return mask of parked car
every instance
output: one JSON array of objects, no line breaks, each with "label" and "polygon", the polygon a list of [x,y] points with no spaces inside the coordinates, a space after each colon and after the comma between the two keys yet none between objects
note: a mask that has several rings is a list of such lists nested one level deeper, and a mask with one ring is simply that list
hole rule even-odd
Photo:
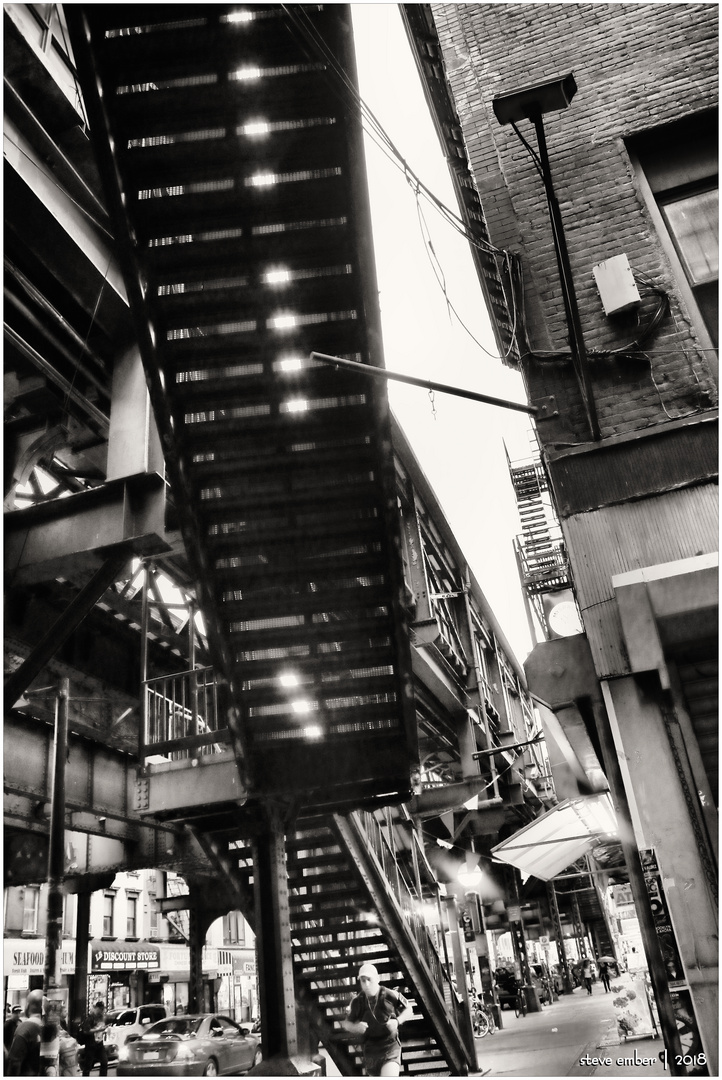
[{"label": "parked car", "polygon": [[120,1048],[124,1046],[129,1037],[144,1033],[149,1026],[165,1018],[169,1014],[166,1006],[159,1004],[148,1004],[109,1011],[106,1015],[106,1029],[104,1035],[104,1040],[110,1061],[117,1059]]},{"label": "parked car", "polygon": [[260,1038],[261,1036],[261,1023],[260,1018],[256,1018],[250,1021],[243,1021],[238,1024],[244,1032],[256,1035]]},{"label": "parked car", "polygon": [[194,1015],[169,1017],[153,1025],[140,1035],[130,1037],[120,1052],[116,1076],[200,1076],[233,1075],[250,1070],[262,1060],[260,1040],[256,1035],[244,1032],[241,1027],[229,1018],[214,1014],[198,1014]]}]

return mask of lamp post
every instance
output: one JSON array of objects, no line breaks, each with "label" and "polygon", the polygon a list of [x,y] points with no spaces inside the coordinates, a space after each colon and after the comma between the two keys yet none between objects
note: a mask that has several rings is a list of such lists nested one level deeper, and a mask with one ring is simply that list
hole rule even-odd
[{"label": "lamp post", "polygon": [[[542,179],[547,198],[573,363],[577,377],[592,437],[595,441],[601,438],[588,361],[559,203],[554,190],[543,122],[543,114],[568,107],[577,89],[573,74],[509,93],[496,96],[492,103],[495,115],[501,125],[510,124],[532,157]],[[538,155],[534,152],[517,128],[517,122],[524,119],[532,121],[536,132]]]}]

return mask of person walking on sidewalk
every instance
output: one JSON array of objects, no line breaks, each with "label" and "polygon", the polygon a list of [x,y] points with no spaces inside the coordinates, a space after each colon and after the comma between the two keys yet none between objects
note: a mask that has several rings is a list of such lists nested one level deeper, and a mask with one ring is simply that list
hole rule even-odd
[{"label": "person walking on sidewalk", "polygon": [[591,961],[587,958],[585,958],[582,965],[582,976],[588,995],[592,995],[592,970]]},{"label": "person walking on sidewalk", "polygon": [[610,976],[608,962],[600,962],[598,969],[599,975],[606,993],[610,992]]}]

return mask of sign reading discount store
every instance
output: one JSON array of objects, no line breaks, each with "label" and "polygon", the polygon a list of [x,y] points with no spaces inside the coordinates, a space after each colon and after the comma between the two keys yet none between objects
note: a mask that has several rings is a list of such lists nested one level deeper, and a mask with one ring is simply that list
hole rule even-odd
[{"label": "sign reading discount store", "polygon": [[150,970],[158,970],[160,966],[160,949],[154,946],[142,944],[137,947],[124,942],[120,947],[101,947],[93,946],[91,952],[92,971],[131,970],[141,969]]}]

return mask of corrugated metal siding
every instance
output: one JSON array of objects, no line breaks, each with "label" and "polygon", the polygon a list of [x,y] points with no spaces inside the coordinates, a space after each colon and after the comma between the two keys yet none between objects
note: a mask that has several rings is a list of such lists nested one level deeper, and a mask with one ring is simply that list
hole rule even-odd
[{"label": "corrugated metal siding", "polygon": [[683,428],[677,423],[661,425],[650,432],[643,432],[633,440],[617,443],[603,443],[587,454],[571,454],[550,459],[549,468],[561,517],[677,489],[717,476],[718,470],[718,424],[716,415],[712,414],[708,418],[687,423]]},{"label": "corrugated metal siding", "polygon": [[605,508],[592,512],[571,516],[563,524],[570,555],[576,588],[597,672],[603,677],[628,674],[629,670],[611,577],[624,572],[718,551],[718,492],[716,483],[667,493],[658,497]]}]

